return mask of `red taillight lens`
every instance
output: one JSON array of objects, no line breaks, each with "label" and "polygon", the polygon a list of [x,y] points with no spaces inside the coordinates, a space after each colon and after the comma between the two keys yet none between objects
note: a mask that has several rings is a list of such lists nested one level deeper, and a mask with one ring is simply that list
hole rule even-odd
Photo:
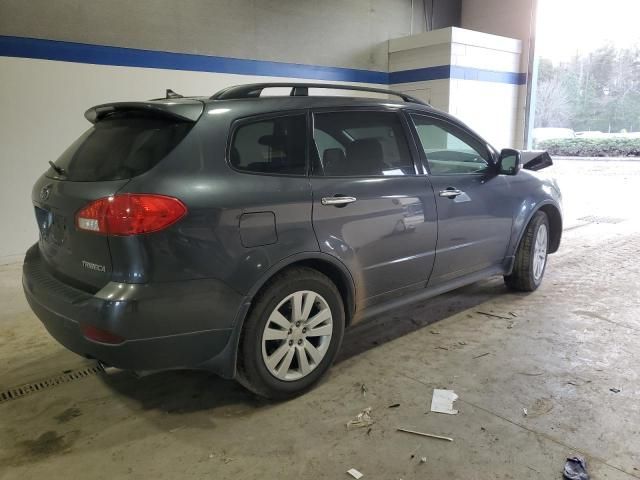
[{"label": "red taillight lens", "polygon": [[151,194],[122,194],[95,200],[76,213],[76,225],[78,229],[102,234],[123,236],[149,233],[161,230],[171,225],[186,215],[188,209],[181,201],[173,197]]},{"label": "red taillight lens", "polygon": [[108,331],[101,329],[91,325],[84,324],[80,324],[80,326],[83,336],[92,341],[103,343],[116,345],[124,342],[125,338]]}]

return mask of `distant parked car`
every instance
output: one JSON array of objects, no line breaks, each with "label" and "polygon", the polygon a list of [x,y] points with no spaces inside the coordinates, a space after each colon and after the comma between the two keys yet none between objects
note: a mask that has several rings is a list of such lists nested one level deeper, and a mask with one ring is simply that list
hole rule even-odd
[{"label": "distant parked car", "polygon": [[580,131],[575,133],[576,138],[605,138],[610,135],[609,134],[599,131]]},{"label": "distant parked car", "polygon": [[572,129],[568,128],[545,127],[533,128],[533,141],[534,145],[546,140],[557,139],[574,138],[576,135]]},{"label": "distant parked car", "polygon": [[[209,98],[183,98],[172,93],[167,99],[99,105],[84,114],[93,125],[38,179],[31,194],[41,238],[25,255],[23,285],[29,304],[54,338],[76,353],[119,368],[146,371],[186,368],[208,370],[239,381],[258,394],[277,399],[297,394],[311,387],[328,370],[340,347],[345,328],[359,320],[495,275],[503,275],[507,286],[520,291],[534,291],[542,282],[548,254],[558,250],[562,232],[560,193],[556,183],[533,171],[552,164],[548,154],[505,149],[499,152],[458,120],[402,93],[337,85],[321,86],[395,95],[401,100],[308,96],[309,84],[255,84],[228,88]],[[291,96],[259,98],[264,88],[290,87]]]}]

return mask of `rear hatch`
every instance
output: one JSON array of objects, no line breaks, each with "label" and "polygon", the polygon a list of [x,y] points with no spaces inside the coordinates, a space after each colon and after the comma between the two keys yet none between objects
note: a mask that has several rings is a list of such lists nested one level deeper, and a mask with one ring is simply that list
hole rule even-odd
[{"label": "rear hatch", "polygon": [[108,235],[77,229],[76,214],[96,200],[113,196],[133,178],[146,172],[159,163],[188,133],[204,109],[202,102],[195,100],[177,100],[170,101],[107,104],[92,108],[84,115],[95,124],[69,147],[34,185],[32,196],[40,235],[39,242],[40,252],[50,271],[62,281],[87,291],[96,292],[111,279],[112,264]]}]

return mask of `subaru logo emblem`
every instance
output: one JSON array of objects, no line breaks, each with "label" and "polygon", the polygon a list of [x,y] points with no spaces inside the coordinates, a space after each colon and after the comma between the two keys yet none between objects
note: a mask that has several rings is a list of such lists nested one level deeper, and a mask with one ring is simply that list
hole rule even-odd
[{"label": "subaru logo emblem", "polygon": [[50,184],[43,186],[40,192],[40,198],[42,201],[46,201],[49,198],[52,185]]}]

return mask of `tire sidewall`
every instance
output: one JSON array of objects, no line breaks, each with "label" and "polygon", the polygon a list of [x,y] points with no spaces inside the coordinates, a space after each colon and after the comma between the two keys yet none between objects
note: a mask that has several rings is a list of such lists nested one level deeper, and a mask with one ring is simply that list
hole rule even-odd
[{"label": "tire sidewall", "polygon": [[[531,226],[533,228],[531,245],[528,253],[529,259],[529,275],[531,284],[537,289],[542,282],[546,269],[548,261],[548,253],[550,233],[548,220],[546,215],[542,212],[538,212]],[[541,225],[545,225],[547,232],[547,246],[545,256],[545,262],[540,277],[536,280],[534,273],[534,255],[537,236]]]},{"label": "tire sidewall", "polygon": [[[319,275],[307,275],[303,278],[287,279],[280,282],[276,282],[266,290],[261,300],[257,304],[249,319],[243,343],[243,353],[247,376],[254,377],[260,384],[266,395],[272,397],[283,397],[295,395],[304,392],[319,380],[330,367],[341,345],[344,333],[345,320],[343,303],[339,293],[327,278]],[[315,292],[323,297],[331,310],[333,326],[329,348],[319,365],[306,376],[298,380],[290,381],[283,381],[273,376],[265,365],[262,354],[262,336],[269,317],[275,308],[290,294],[302,290],[307,290]]]}]

